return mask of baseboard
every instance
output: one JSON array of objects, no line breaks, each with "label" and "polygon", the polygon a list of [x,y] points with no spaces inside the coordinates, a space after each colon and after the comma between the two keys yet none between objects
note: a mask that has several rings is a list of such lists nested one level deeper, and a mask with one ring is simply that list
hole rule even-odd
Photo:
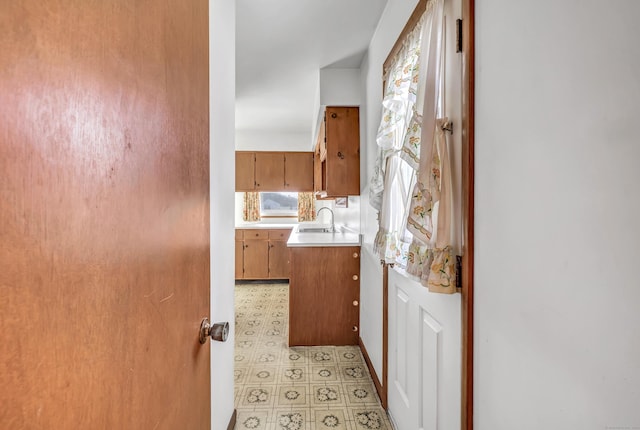
[{"label": "baseboard", "polygon": [[227,430],[234,430],[236,423],[237,415],[237,411],[235,408],[231,417],[228,425]]},{"label": "baseboard", "polygon": [[359,346],[364,358],[370,373],[383,408],[386,410],[387,408],[387,395],[386,388],[382,385],[378,376],[373,366],[367,351],[365,347],[361,338],[359,338]]}]

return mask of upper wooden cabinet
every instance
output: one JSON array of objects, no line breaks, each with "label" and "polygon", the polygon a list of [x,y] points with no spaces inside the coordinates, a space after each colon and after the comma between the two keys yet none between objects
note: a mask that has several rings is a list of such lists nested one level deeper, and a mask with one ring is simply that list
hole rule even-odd
[{"label": "upper wooden cabinet", "polygon": [[319,131],[315,154],[316,158],[314,167],[315,185],[315,191],[326,197],[336,197],[360,194],[360,144],[359,121],[359,107],[326,107],[324,121]]},{"label": "upper wooden cabinet", "polygon": [[236,151],[236,191],[270,191],[275,192],[292,191],[314,191],[314,152],[252,152]]},{"label": "upper wooden cabinet", "polygon": [[235,184],[236,191],[251,191],[255,190],[255,154],[252,152],[243,152],[237,151],[236,156]]},{"label": "upper wooden cabinet", "polygon": [[314,154],[311,152],[286,152],[284,155],[284,181],[285,191],[313,191],[314,183],[313,169],[314,167]]},{"label": "upper wooden cabinet", "polygon": [[283,191],[284,187],[284,154],[280,152],[255,152],[255,191]]}]

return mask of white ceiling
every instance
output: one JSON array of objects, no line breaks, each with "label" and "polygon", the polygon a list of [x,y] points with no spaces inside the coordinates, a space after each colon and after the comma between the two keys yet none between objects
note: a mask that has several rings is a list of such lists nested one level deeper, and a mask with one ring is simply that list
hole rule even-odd
[{"label": "white ceiling", "polygon": [[319,70],[326,67],[343,68],[355,68],[359,67],[387,0],[237,0],[236,19],[236,130],[293,133],[308,133],[310,137],[314,112],[314,100],[319,83]]}]

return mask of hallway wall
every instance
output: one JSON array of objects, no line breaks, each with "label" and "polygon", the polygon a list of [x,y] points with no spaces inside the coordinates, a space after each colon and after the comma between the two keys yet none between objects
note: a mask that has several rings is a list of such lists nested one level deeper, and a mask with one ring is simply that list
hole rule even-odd
[{"label": "hallway wall", "polygon": [[640,56],[638,52],[640,3],[632,0],[616,0],[609,2],[500,0],[476,3],[476,204],[475,295],[476,299],[475,376],[475,429],[595,429],[640,427],[640,328],[638,262],[640,195],[636,187],[640,180],[640,132],[636,124],[640,106]]},{"label": "hallway wall", "polygon": [[211,282],[211,304],[210,319],[214,321],[229,321],[232,328],[227,343],[211,341],[211,416],[212,430],[226,430],[234,409],[233,395],[234,385],[233,377],[234,363],[234,273],[233,254],[227,251],[234,248],[234,182],[227,179],[235,177],[235,147],[234,142],[235,126],[235,1],[223,0],[210,0],[209,6],[210,50],[210,190],[211,206],[210,210],[211,242],[210,252]]}]

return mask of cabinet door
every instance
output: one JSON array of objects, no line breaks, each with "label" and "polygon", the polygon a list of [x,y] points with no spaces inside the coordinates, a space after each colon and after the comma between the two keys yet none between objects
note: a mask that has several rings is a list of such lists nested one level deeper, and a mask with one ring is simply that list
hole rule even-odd
[{"label": "cabinet door", "polygon": [[251,152],[236,152],[235,191],[255,191],[255,153]]},{"label": "cabinet door", "polygon": [[271,240],[269,243],[269,277],[273,279],[289,279],[290,274],[289,271],[289,249],[287,246],[286,241],[280,240]]},{"label": "cabinet door", "polygon": [[235,279],[243,279],[243,240],[235,240]]},{"label": "cabinet door", "polygon": [[284,154],[281,152],[255,152],[255,173],[256,191],[282,191],[284,188]]},{"label": "cabinet door", "polygon": [[360,146],[359,123],[359,109],[355,107],[326,107],[326,137],[327,147],[326,170],[326,190],[328,196],[337,196],[360,195],[360,161],[359,150]]},{"label": "cabinet door", "polygon": [[314,157],[312,152],[288,152],[284,154],[285,160],[284,168],[285,176],[285,191],[313,191],[314,183]]},{"label": "cabinet door", "polygon": [[290,310],[289,346],[311,345],[357,345],[359,336],[359,306],[360,268],[359,247],[311,247],[307,248],[291,248]]},{"label": "cabinet door", "polygon": [[268,257],[269,247],[269,240],[255,240],[244,240],[243,262],[244,276],[245,279],[267,279],[269,276]]}]

